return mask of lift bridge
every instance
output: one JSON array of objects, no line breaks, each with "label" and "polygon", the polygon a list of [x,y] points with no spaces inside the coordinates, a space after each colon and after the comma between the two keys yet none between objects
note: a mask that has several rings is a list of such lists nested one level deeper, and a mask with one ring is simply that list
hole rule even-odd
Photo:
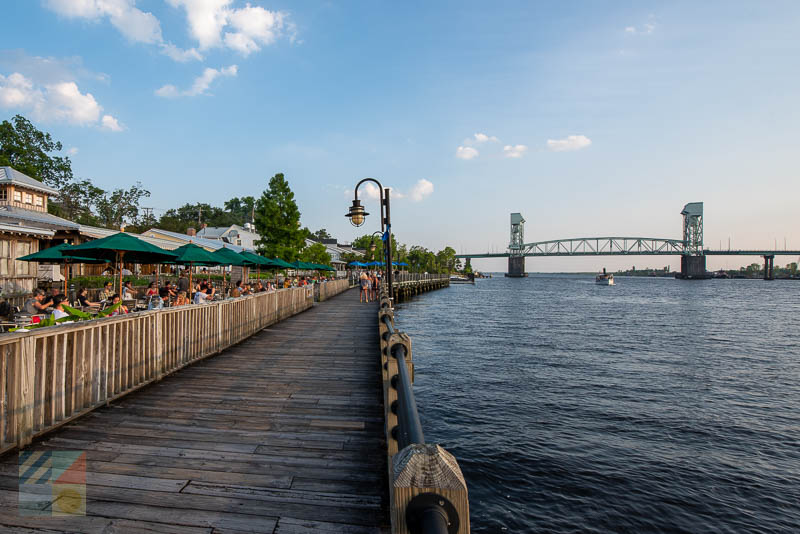
[{"label": "lift bridge", "polygon": [[565,256],[632,256],[669,255],[681,257],[681,270],[678,276],[687,279],[707,277],[706,268],[706,256],[715,255],[755,255],[764,257],[764,279],[773,279],[774,256],[779,255],[800,256],[800,251],[780,250],[713,250],[703,249],[703,202],[693,202],[685,205],[681,213],[683,217],[683,239],[672,239],[645,237],[595,237],[562,239],[525,243],[524,236],[524,228],[525,220],[520,213],[511,213],[510,239],[508,251],[503,253],[463,254],[455,256],[464,259],[503,257],[508,257],[508,271],[506,277],[527,277],[525,270],[525,257]]}]

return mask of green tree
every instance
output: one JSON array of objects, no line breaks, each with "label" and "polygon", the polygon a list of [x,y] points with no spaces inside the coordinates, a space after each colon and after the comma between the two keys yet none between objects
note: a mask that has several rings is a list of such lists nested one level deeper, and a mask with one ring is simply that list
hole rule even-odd
[{"label": "green tree", "polygon": [[332,237],[325,228],[322,228],[313,233],[311,233],[310,238],[316,240],[316,241],[320,241],[323,239],[333,239]]},{"label": "green tree", "polygon": [[447,246],[436,254],[437,262],[442,272],[450,273],[456,270],[456,265],[457,261],[455,257],[456,251],[451,247]]},{"label": "green tree", "polygon": [[12,166],[17,170],[50,186],[60,188],[73,180],[70,158],[50,154],[61,151],[63,147],[61,143],[53,140],[50,134],[39,130],[27,119],[20,115],[16,115],[10,122],[5,120],[0,124],[0,166]]},{"label": "green tree", "polygon": [[[256,202],[255,198],[251,196],[235,197],[229,200],[224,203],[224,210],[228,213],[224,214],[231,220],[231,224],[243,225],[244,223],[249,222],[253,216]],[[226,224],[215,224],[212,226],[229,226]]]},{"label": "green tree", "polygon": [[419,272],[438,272],[439,268],[435,254],[424,247],[418,246],[412,246],[408,254],[408,262],[410,265],[412,271]]},{"label": "green tree", "polygon": [[761,265],[757,263],[753,263],[751,264],[745,268],[745,271],[748,276],[754,276],[758,274],[761,270]]},{"label": "green tree", "polygon": [[326,265],[329,265],[331,261],[331,257],[324,245],[320,243],[316,243],[303,249],[299,256],[301,261]]},{"label": "green tree", "polygon": [[137,182],[136,184],[128,189],[117,189],[110,193],[106,192],[98,199],[96,203],[97,217],[101,225],[107,228],[112,228],[117,229],[124,223],[136,224],[139,214],[139,205],[142,198],[150,196],[150,192],[144,189],[141,183]]},{"label": "green tree", "polygon": [[94,186],[90,180],[74,180],[60,187],[58,198],[48,201],[48,211],[55,215],[81,224],[92,225],[99,225],[98,219],[95,214],[93,209],[106,192],[100,188]]},{"label": "green tree", "polygon": [[255,216],[255,225],[258,232],[262,237],[256,244],[259,248],[259,252],[269,257],[278,257],[286,261],[294,261],[305,246],[305,232],[300,225],[300,212],[294,199],[294,195],[282,173],[278,173],[270,179],[269,186],[263,193],[256,203]]}]

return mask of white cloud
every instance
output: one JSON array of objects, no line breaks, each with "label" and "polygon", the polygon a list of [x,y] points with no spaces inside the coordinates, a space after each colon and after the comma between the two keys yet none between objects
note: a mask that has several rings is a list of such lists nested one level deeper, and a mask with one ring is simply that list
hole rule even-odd
[{"label": "white cloud", "polygon": [[430,195],[434,192],[434,187],[433,183],[426,179],[420,179],[412,188],[410,195],[411,199],[416,202],[422,201],[425,198]]},{"label": "white cloud", "polygon": [[228,18],[230,25],[237,31],[225,33],[224,41],[227,46],[245,55],[260,49],[260,45],[269,45],[275,41],[283,26],[284,13],[270,11],[258,6],[253,7],[248,3],[245,8],[231,11]]},{"label": "white cloud", "polygon": [[67,150],[67,153],[72,156],[76,155],[79,151],[79,149],[75,147],[72,147]]},{"label": "white cloud", "polygon": [[498,142],[500,140],[495,136],[488,136],[487,134],[481,133],[475,133],[474,136],[474,140],[478,143],[482,143],[490,141],[494,142]]},{"label": "white cloud", "polygon": [[68,122],[82,125],[94,123],[99,120],[102,109],[91,93],[82,94],[75,82],[64,82],[55,84],[46,87],[46,96],[47,108],[54,118]]},{"label": "white cloud", "polygon": [[162,43],[160,46],[162,53],[177,62],[187,62],[193,60],[203,61],[203,57],[196,48],[192,48],[184,50],[171,43]]},{"label": "white cloud", "polygon": [[101,116],[103,109],[91,93],[81,93],[76,83],[72,81],[65,81],[51,84],[37,85],[30,79],[16,71],[7,77],[0,75],[0,107],[29,111],[36,120],[49,121],[60,121],[83,126],[99,126],[115,131],[121,131],[121,127],[116,119],[109,115]]},{"label": "white cloud", "polygon": [[[424,199],[433,193],[434,189],[434,185],[428,180],[420,178],[407,194],[400,191],[392,187],[384,187],[384,189],[391,191],[391,199],[396,200],[410,198],[413,202],[418,202]],[[374,183],[366,182],[359,187],[359,194],[361,199],[367,199],[371,201],[378,201],[380,198],[380,189]],[[353,198],[353,191],[345,188],[343,191],[345,198]]]},{"label": "white cloud", "polygon": [[380,200],[380,190],[377,185],[370,182],[365,182],[360,189],[361,192],[369,198],[375,200]]},{"label": "white cloud", "polygon": [[624,31],[628,34],[633,35],[649,35],[655,32],[656,26],[655,22],[656,16],[651,14],[648,18],[648,21],[640,26],[636,26],[632,25],[625,27]]},{"label": "white cloud", "polygon": [[19,73],[14,73],[7,77],[0,75],[0,106],[7,108],[19,108],[30,107],[41,100],[42,96],[41,91],[35,89],[32,81]]},{"label": "white cloud", "polygon": [[196,78],[189,89],[182,91],[175,86],[170,84],[165,85],[155,91],[156,95],[167,98],[173,98],[181,96],[196,96],[205,94],[214,80],[220,77],[235,77],[238,72],[238,68],[236,64],[220,69],[206,68],[201,75]]},{"label": "white cloud", "polygon": [[517,144],[519,145],[507,145],[503,147],[503,153],[505,157],[510,158],[521,158],[528,149],[526,145]]},{"label": "white cloud", "polygon": [[587,137],[583,135],[570,135],[565,138],[557,140],[549,139],[547,142],[547,148],[552,151],[560,152],[563,151],[573,151],[585,148],[591,145],[592,141]]},{"label": "white cloud", "polygon": [[296,26],[288,21],[285,12],[271,11],[259,6],[254,6],[248,3],[243,8],[231,8],[232,0],[167,0],[171,6],[185,9],[191,35],[198,41],[200,50],[223,46],[246,55],[259,50],[263,46],[271,44],[284,33],[288,34],[291,42],[296,42]]},{"label": "white cloud", "polygon": [[103,115],[101,122],[103,128],[116,132],[124,131],[124,127],[119,123],[117,119],[109,115]]},{"label": "white cloud", "polygon": [[36,84],[45,84],[82,79],[107,82],[109,77],[104,74],[90,71],[84,67],[82,59],[78,56],[59,58],[53,57],[31,56],[21,49],[1,49],[0,54],[0,71],[20,73],[31,80]]},{"label": "white cloud", "polygon": [[461,159],[468,160],[478,157],[479,153],[476,149],[468,146],[459,146],[456,153],[456,157]]},{"label": "white cloud", "polygon": [[135,0],[47,0],[45,5],[55,12],[70,18],[80,18],[97,21],[107,17],[115,28],[126,37],[134,42],[157,43],[162,42],[162,36],[160,22],[152,13],[142,11],[135,7]]}]

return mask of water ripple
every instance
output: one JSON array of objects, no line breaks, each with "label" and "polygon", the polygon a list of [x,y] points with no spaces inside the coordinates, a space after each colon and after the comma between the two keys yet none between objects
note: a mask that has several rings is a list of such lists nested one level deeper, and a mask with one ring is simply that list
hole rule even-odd
[{"label": "water ripple", "polygon": [[580,533],[743,533],[800,532],[800,283],[727,280],[686,282],[664,279],[620,278],[616,287],[601,287],[581,276],[545,276],[522,279],[498,278],[421,295],[398,309],[397,325],[412,336],[416,377],[415,390],[427,439],[443,444],[458,458],[469,486],[474,533],[529,532]]}]

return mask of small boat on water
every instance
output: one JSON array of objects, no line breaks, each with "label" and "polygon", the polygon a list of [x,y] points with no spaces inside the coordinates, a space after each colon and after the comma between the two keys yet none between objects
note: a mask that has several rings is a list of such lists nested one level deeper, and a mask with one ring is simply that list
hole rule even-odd
[{"label": "small boat on water", "polygon": [[603,272],[596,276],[596,284],[601,285],[615,285],[614,278],[613,274],[607,273],[605,268],[603,268]]}]

